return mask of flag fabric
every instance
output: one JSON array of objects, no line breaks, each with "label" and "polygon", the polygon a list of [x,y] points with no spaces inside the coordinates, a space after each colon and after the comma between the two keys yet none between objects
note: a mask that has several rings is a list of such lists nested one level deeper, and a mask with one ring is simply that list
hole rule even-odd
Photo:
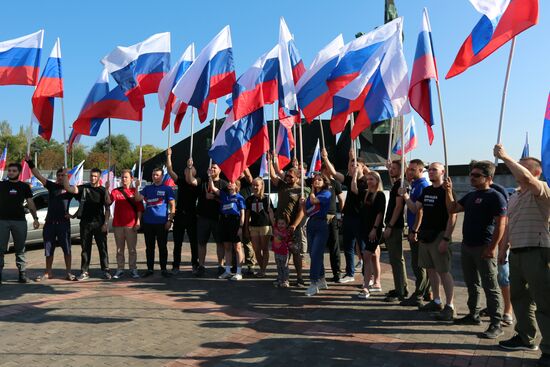
[{"label": "flag fabric", "polygon": [[139,43],[129,46],[118,46],[101,60],[105,67],[113,77],[129,100],[132,105],[135,109],[141,109],[145,106],[144,95],[157,92],[161,81],[165,74],[169,70],[170,56],[170,32],[156,34]]},{"label": "flag fabric", "polygon": [[74,145],[79,143],[82,135],[74,131],[76,130],[72,129],[71,130],[68,140],[67,147],[67,152],[69,155],[72,151]]},{"label": "flag fabric", "polygon": [[100,177],[100,181],[99,184],[103,186],[105,186],[107,182],[110,182],[109,192],[113,192],[112,191],[115,187],[115,181],[114,176],[113,167],[110,167],[110,168],[103,170]]},{"label": "flag fabric", "polygon": [[46,140],[50,142],[53,128],[54,106],[54,97],[63,98],[63,83],[61,65],[60,41],[57,39],[44,68],[40,79],[32,97],[33,117],[33,121],[39,123],[39,135]]},{"label": "flag fabric", "polygon": [[135,177],[136,169],[137,165],[135,162],[133,166],[132,165],[131,174],[132,172],[132,177]]},{"label": "flag fabric", "polygon": [[177,186],[176,185],[174,181],[170,175],[168,173],[167,168],[164,164],[163,169],[163,177],[162,184],[168,186],[173,187]]},{"label": "flag fabric", "polygon": [[332,108],[332,96],[330,95],[328,87],[326,83],[327,79],[337,64],[339,59],[339,55],[344,43],[342,35],[340,34],[320,51],[316,55],[309,69],[307,69],[298,82],[296,86],[298,104],[306,120],[310,122],[316,117]]},{"label": "flag fabric", "polygon": [[7,155],[7,147],[5,147],[1,156],[0,157],[0,180],[2,180],[4,175],[5,167],[6,169]]},{"label": "flag fabric", "polygon": [[269,178],[269,167],[267,159],[267,154],[265,153],[263,153],[261,158],[260,165],[259,177],[264,178]]},{"label": "flag fabric", "polygon": [[307,175],[309,177],[313,177],[313,176],[316,172],[320,172],[321,168],[321,158],[319,141],[318,139],[314,152],[309,169]]},{"label": "flag fabric", "polygon": [[32,188],[43,187],[42,183],[33,175],[30,179],[30,185]]},{"label": "flag fabric", "polygon": [[421,116],[425,123],[427,129],[429,144],[431,145],[434,138],[433,128],[434,123],[433,112],[433,108],[431,96],[431,79],[438,80],[438,76],[436,62],[431,33],[431,29],[427,9],[425,7],[423,13],[422,26],[418,37],[415,57],[411,74],[411,80],[408,94],[411,107]]},{"label": "flag fabric", "polygon": [[264,110],[261,108],[239,120],[234,120],[231,113],[226,119],[209,151],[209,155],[212,159],[220,168],[230,182],[234,182],[244,171],[247,168],[259,159],[265,152],[269,150],[269,141],[267,123],[264,117]]},{"label": "flag fabric", "polygon": [[175,96],[184,103],[197,108],[201,122],[205,121],[207,117],[209,101],[214,100],[231,93],[234,84],[236,80],[233,58],[230,27],[226,26],[215,36],[199,54],[193,63],[172,90]]},{"label": "flag fabric", "polygon": [[278,163],[279,169],[282,169],[288,165],[291,161],[291,152],[295,145],[295,141],[292,133],[292,129],[280,123],[276,140],[276,152],[278,159]]},{"label": "flag fabric", "polygon": [[550,185],[550,95],[549,95],[546,109],[543,129],[541,149],[541,157],[543,173],[547,183]]},{"label": "flag fabric", "polygon": [[296,85],[299,81],[305,72],[305,67],[297,49],[295,45],[294,40],[283,17],[280,18],[278,58],[279,60],[279,77],[278,81],[279,97],[279,108],[278,112],[280,122],[288,127],[292,127],[293,123],[301,123],[301,115],[298,106],[296,91]]},{"label": "flag fabric", "polygon": [[69,179],[69,183],[72,187],[73,186],[79,185],[83,183],[83,168],[84,160],[70,170],[67,173]]},{"label": "flag fabric", "polygon": [[[408,124],[406,128],[404,133],[405,141],[405,155],[411,151],[417,147],[417,142],[415,122],[413,117],[411,115],[411,119]],[[402,155],[401,139],[402,140],[400,135],[394,146],[392,150],[393,154]]]},{"label": "flag fabric", "polygon": [[[109,75],[107,70],[104,68],[100,76],[93,86],[88,94],[77,118],[73,123],[72,127],[75,134],[91,136],[96,136],[105,117],[82,117],[88,114],[93,115],[93,110],[97,108],[97,104],[109,93]],[[71,139],[69,139],[69,146],[72,146]]]},{"label": "flag fabric", "polygon": [[480,62],[510,40],[522,32],[538,23],[538,0],[493,0],[489,1],[485,0],[470,0],[475,9],[483,15],[464,42],[459,51],[449,71],[446,76],[446,80],[463,72],[472,66]]},{"label": "flag fabric", "polygon": [[267,104],[274,103],[278,98],[278,88],[279,66],[278,53],[279,55],[279,44],[256,60],[252,66],[239,77],[233,87],[232,96],[233,111],[235,119],[239,119],[253,112]]},{"label": "flag fabric", "polygon": [[526,137],[524,147],[522,152],[521,159],[522,159],[526,158],[530,156],[529,150],[528,135],[526,132]]},{"label": "flag fabric", "polygon": [[191,43],[184,52],[178,61],[160,82],[158,90],[158,97],[160,106],[164,111],[164,115],[162,123],[162,130],[166,129],[170,122],[170,116],[174,109],[176,113],[176,120],[180,120],[178,124],[174,126],[175,133],[179,132],[181,122],[185,114],[187,107],[185,103],[178,102],[172,90],[191,65],[195,58],[195,52],[194,43]]},{"label": "flag fabric", "polygon": [[29,182],[32,177],[33,176],[30,168],[25,160],[26,159],[22,159],[21,164],[22,168],[21,172],[19,176],[19,181],[24,182]]},{"label": "flag fabric", "polygon": [[0,42],[0,85],[36,85],[38,81],[40,60],[42,50],[44,31],[40,31],[24,36],[18,38]]}]

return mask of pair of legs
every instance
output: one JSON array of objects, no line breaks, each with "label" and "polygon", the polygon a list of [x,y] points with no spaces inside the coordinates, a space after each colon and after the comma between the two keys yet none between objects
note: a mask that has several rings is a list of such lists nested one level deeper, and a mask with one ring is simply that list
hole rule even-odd
[{"label": "pair of legs", "polygon": [[92,241],[95,240],[99,253],[101,270],[105,272],[109,271],[109,264],[107,246],[107,233],[103,231],[103,223],[97,222],[80,222],[81,245],[82,249],[81,256],[81,273],[88,273],[91,257],[92,245]]},{"label": "pair of legs", "polygon": [[191,254],[191,263],[194,270],[199,266],[199,255],[197,235],[197,218],[195,214],[181,213],[177,212],[174,219],[173,232],[174,249],[173,250],[173,269],[179,270],[181,263],[181,252],[185,233],[187,230],[187,235],[189,239]]},{"label": "pair of legs", "polygon": [[132,227],[113,227],[114,234],[117,252],[116,251],[117,266],[117,270],[124,270],[125,266],[125,252],[126,246],[128,249],[128,261],[129,269],[132,270],[137,269],[137,252],[136,248],[137,244],[137,231]]},{"label": "pair of legs", "polygon": [[198,258],[199,266],[205,267],[206,254],[207,250],[207,244],[212,234],[216,243],[216,250],[217,254],[218,266],[223,267],[224,263],[225,251],[223,242],[220,240],[220,236],[218,223],[218,219],[212,219],[201,216],[197,216],[197,233],[199,246],[198,247]]},{"label": "pair of legs", "polygon": [[54,254],[56,243],[61,247],[64,254],[64,259],[67,276],[67,279],[71,280],[75,278],[71,273],[71,265],[72,261],[71,248],[71,241],[70,222],[68,221],[57,223],[45,223],[43,230],[43,235],[46,263],[46,268],[43,277],[37,279],[37,280],[53,278],[52,267],[53,266]]},{"label": "pair of legs", "polygon": [[340,264],[341,266],[340,256],[339,235],[337,219],[334,215],[330,215],[328,219],[328,236],[326,246],[329,251],[330,263],[333,276],[337,281],[341,275]]},{"label": "pair of legs", "polygon": [[306,252],[307,248],[307,238],[306,229],[307,217],[305,217],[295,230],[293,234],[293,242],[290,250],[292,254],[293,263],[295,268],[298,280],[302,282],[303,278],[304,256]]},{"label": "pair of legs", "polygon": [[310,251],[311,262],[310,271],[310,279],[312,284],[320,280],[325,277],[324,266],[324,252],[328,236],[328,224],[326,219],[322,218],[310,218],[307,227],[307,235],[308,247]]},{"label": "pair of legs", "polygon": [[381,278],[380,255],[380,247],[377,245],[375,249],[371,248],[370,250],[366,249],[362,252],[363,264],[364,262],[363,273],[364,283],[363,288],[368,289],[371,278],[373,282],[372,286],[376,288],[381,288]]},{"label": "pair of legs", "polygon": [[233,249],[236,255],[235,258],[237,263],[236,265],[237,273],[240,274],[242,266],[244,260],[244,256],[243,247],[241,242],[223,242],[224,250],[226,272],[232,272],[230,270],[233,265]]},{"label": "pair of legs", "polygon": [[159,261],[161,270],[166,272],[167,266],[167,261],[168,255],[167,244],[168,230],[166,230],[165,224],[153,224],[145,223],[142,225],[146,246],[146,250],[147,268],[149,272],[154,271],[155,255],[155,243],[158,247],[159,251]]},{"label": "pair of legs", "polygon": [[453,297],[454,299],[454,280],[451,271],[451,259],[452,255],[449,244],[444,252],[440,251],[440,244],[444,236],[444,232],[440,232],[431,242],[420,242],[418,246],[418,266],[427,270],[428,277],[433,295],[433,300],[437,302],[441,300],[440,291],[440,285],[442,285],[445,295],[445,303],[454,309]]},{"label": "pair of legs", "polygon": [[402,228],[395,228],[394,226],[388,239],[386,239],[386,246],[388,251],[389,259],[392,270],[394,283],[394,287],[396,294],[399,298],[404,298],[408,292],[407,281],[407,276],[403,251],[403,233]]},{"label": "pair of legs", "polygon": [[256,259],[260,268],[260,274],[265,276],[266,269],[269,262],[269,242],[270,238],[269,233],[269,227],[250,227],[250,236]]},{"label": "pair of legs", "polygon": [[[361,221],[358,215],[353,215],[349,214],[344,217],[342,227],[343,225],[343,247],[346,261],[345,276],[353,278],[355,273],[355,248],[358,247],[359,251],[364,245],[362,237]],[[358,256],[360,256],[360,252],[358,252]]]},{"label": "pair of legs", "polygon": [[21,221],[0,220],[0,282],[1,280],[1,273],[4,266],[4,255],[7,251],[10,234],[11,233],[13,240],[17,267],[20,273],[20,275],[26,271],[25,244],[27,236],[27,223],[25,220]]},{"label": "pair of legs", "polygon": [[411,267],[413,272],[415,276],[415,293],[411,296],[420,300],[425,297],[429,295],[430,291],[430,283],[426,269],[419,265],[419,249],[420,243],[417,241],[413,241],[409,240],[410,251],[411,255]]}]

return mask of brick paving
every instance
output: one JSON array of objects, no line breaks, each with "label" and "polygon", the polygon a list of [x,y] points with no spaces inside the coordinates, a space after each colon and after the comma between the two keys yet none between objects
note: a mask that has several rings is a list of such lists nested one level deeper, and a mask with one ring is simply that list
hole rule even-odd
[{"label": "brick paving", "polygon": [[[384,303],[381,295],[373,295],[368,301],[355,298],[360,279],[354,284],[337,285],[329,283],[329,289],[314,297],[305,298],[303,289],[275,289],[272,284],[276,269],[270,265],[267,279],[246,278],[237,283],[215,279],[214,244],[209,247],[210,272],[206,278],[196,279],[191,276],[189,264],[189,247],[184,245],[185,272],[166,281],[158,274],[151,278],[102,281],[98,270],[92,270],[92,278],[85,282],[64,282],[61,251],[57,251],[55,265],[57,279],[25,285],[17,284],[13,253],[6,256],[5,282],[0,288],[0,366],[167,366],[171,367],[188,366],[311,365],[320,366],[430,366],[485,367],[535,366],[540,352],[518,352],[508,353],[498,349],[495,341],[479,339],[476,334],[488,326],[462,327],[435,321],[430,315],[418,312],[413,308]],[[458,281],[455,300],[459,314],[466,312],[466,293],[460,277],[459,248],[455,243],[453,272]],[[43,251],[36,247],[28,250],[29,273],[33,276],[39,275],[44,266]],[[385,251],[383,257],[383,288],[387,290],[393,285]],[[138,256],[140,269],[145,267],[144,242],[140,238]],[[74,268],[79,265],[79,243],[74,243]],[[115,259],[113,238],[110,234],[109,243],[111,264]],[[97,253],[94,249],[92,269],[99,269]],[[504,338],[511,336],[513,330],[507,327]],[[413,289],[414,283],[410,280],[408,289]]]}]

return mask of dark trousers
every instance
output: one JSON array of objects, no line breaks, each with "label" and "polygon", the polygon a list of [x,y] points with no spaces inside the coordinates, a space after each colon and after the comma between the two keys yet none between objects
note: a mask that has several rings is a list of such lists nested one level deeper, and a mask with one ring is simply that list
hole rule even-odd
[{"label": "dark trousers", "polygon": [[155,243],[157,243],[159,250],[159,261],[161,270],[166,270],[167,264],[168,253],[167,246],[167,240],[168,232],[165,228],[165,224],[152,224],[144,223],[142,227],[143,227],[143,231],[146,245],[146,252],[147,266],[148,270],[154,270],[155,250]]},{"label": "dark trousers", "polygon": [[415,276],[415,291],[414,295],[418,298],[422,298],[428,294],[431,290],[429,281],[426,269],[423,268],[418,265],[419,254],[419,250],[420,242],[413,242],[409,241],[411,254],[411,267]]},{"label": "dark trousers", "polygon": [[338,230],[338,225],[336,217],[333,217],[328,224],[328,238],[326,246],[328,247],[329,251],[331,268],[332,270],[333,276],[340,276],[340,267],[341,263],[340,258],[339,235]]},{"label": "dark trousers", "polygon": [[181,213],[177,213],[174,219],[173,230],[173,239],[174,243],[173,256],[173,268],[179,268],[181,263],[181,251],[184,239],[184,235],[186,231],[189,239],[191,252],[191,262],[193,267],[199,266],[198,257],[197,226],[197,218],[195,214]]},{"label": "dark trousers", "polygon": [[81,246],[82,250],[81,255],[81,272],[88,272],[91,258],[92,242],[94,238],[99,252],[101,269],[105,271],[109,270],[109,263],[107,245],[107,233],[102,230],[103,222],[84,222],[80,221],[80,226]]}]

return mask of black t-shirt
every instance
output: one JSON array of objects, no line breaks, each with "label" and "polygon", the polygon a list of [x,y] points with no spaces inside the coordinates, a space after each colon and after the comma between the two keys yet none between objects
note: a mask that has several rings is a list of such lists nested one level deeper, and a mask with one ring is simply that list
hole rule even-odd
[{"label": "black t-shirt", "polygon": [[362,199],[367,188],[367,182],[362,178],[357,180],[358,195],[352,192],[351,188],[352,176],[346,176],[344,180],[344,184],[347,188],[347,192],[344,206],[342,211],[345,216],[349,215],[356,216],[360,214],[360,210],[362,205]]},{"label": "black t-shirt", "polygon": [[[203,217],[213,220],[218,220],[220,211],[220,202],[218,198],[211,199],[207,199],[206,195],[208,192],[208,177],[203,177],[201,180],[201,186],[200,191],[198,195],[198,201],[196,210],[197,214]],[[222,179],[214,181],[214,185],[217,189],[222,190],[226,188],[228,184],[228,182]]]},{"label": "black t-shirt", "polygon": [[437,187],[429,186],[424,188],[418,200],[418,202],[422,203],[423,213],[420,227],[420,231],[435,231],[440,232],[445,230],[446,228],[449,216],[446,204],[446,190],[441,186]]},{"label": "black t-shirt", "polygon": [[259,198],[254,195],[250,195],[245,201],[247,210],[250,211],[250,221],[249,226],[267,226],[271,225],[267,208],[270,206],[273,210],[273,207],[267,195],[265,194],[263,198]]},{"label": "black t-shirt", "polygon": [[46,222],[50,223],[53,222],[64,222],[70,220],[64,216],[68,213],[68,208],[70,200],[72,199],[73,195],[65,191],[63,185],[47,180],[45,187],[48,191],[49,195],[48,202],[48,209],[46,217]]},{"label": "black t-shirt", "polygon": [[199,192],[199,187],[188,184],[185,178],[178,176],[178,180],[174,183],[178,186],[177,197],[176,214],[187,214],[194,215],[196,214],[197,200]]},{"label": "black t-shirt", "polygon": [[[386,206],[386,199],[384,193],[380,191],[376,193],[367,192],[365,197],[364,204],[361,209],[361,229],[364,235],[368,236],[370,232],[373,228],[375,224],[377,215],[382,214],[383,219]],[[377,237],[380,238],[382,231],[382,221],[377,230]]]},{"label": "black t-shirt", "polygon": [[84,199],[83,209],[82,211],[81,222],[97,222],[101,223],[105,221],[105,203],[107,192],[104,186],[92,187],[90,184],[78,185],[78,193],[75,197],[80,203]]},{"label": "black t-shirt", "polygon": [[29,185],[20,181],[16,182],[4,181],[0,181],[0,220],[6,220],[21,221],[25,220],[25,213],[23,205],[26,199],[32,198],[32,191]]},{"label": "black t-shirt", "polygon": [[510,196],[506,189],[502,186],[496,183],[492,183],[490,186],[490,187],[499,193],[505,198],[506,202],[508,202]]},{"label": "black t-shirt", "polygon": [[495,190],[491,188],[487,190],[477,190],[468,193],[457,202],[464,208],[463,235],[463,244],[470,246],[481,246],[491,243],[493,233],[495,226],[495,217],[506,215],[507,205],[505,198]]},{"label": "black t-shirt", "polygon": [[[398,191],[401,186],[401,180],[397,180],[393,185],[391,189],[386,214],[385,223],[387,226],[390,222],[393,215],[394,210],[396,206],[396,201],[399,196]],[[399,228],[404,228],[404,205],[401,210],[398,218],[396,222],[392,227]]]}]

